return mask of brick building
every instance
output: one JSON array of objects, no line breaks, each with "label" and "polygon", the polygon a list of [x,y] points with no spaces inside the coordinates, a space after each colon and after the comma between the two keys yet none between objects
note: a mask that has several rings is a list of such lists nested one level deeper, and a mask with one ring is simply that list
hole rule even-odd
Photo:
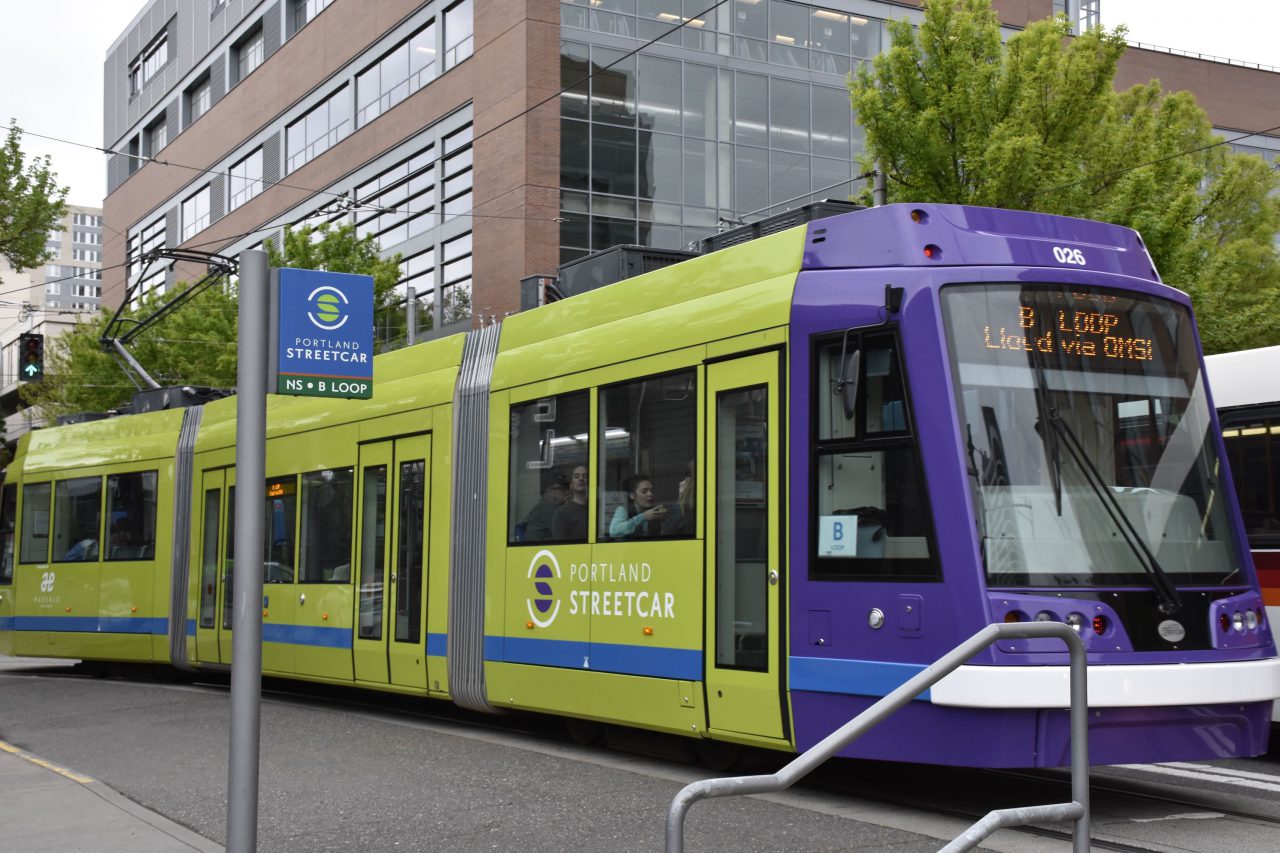
[{"label": "brick building", "polygon": [[[105,64],[105,145],[119,153],[109,158],[105,219],[114,231],[103,246],[103,302],[118,305],[140,254],[159,245],[232,253],[261,244],[292,222],[346,221],[377,236],[384,253],[402,255],[403,284],[423,295],[436,331],[517,310],[521,277],[553,271],[559,262],[621,242],[676,248],[715,231],[723,220],[740,220],[819,198],[848,196],[862,136],[849,111],[844,75],[886,45],[885,18],[920,18],[919,2],[726,0],[704,16],[711,0],[151,0],[112,46]],[[1121,61],[1119,86],[1160,78],[1166,88],[1191,90],[1223,133],[1280,126],[1280,71],[1135,47]],[[1060,11],[1095,21],[1099,0],[996,0],[995,7],[1009,29]],[[199,275],[200,269],[154,267],[145,290]],[[668,37],[557,98],[558,92],[652,38]],[[1274,161],[1280,135],[1240,141]]]}]

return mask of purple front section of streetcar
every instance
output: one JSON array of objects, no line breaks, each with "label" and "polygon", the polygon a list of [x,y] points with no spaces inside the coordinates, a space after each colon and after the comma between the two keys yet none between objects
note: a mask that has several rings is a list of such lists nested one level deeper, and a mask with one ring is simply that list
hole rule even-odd
[{"label": "purple front section of streetcar", "polygon": [[[1188,304],[1186,296],[1160,283],[1139,237],[1133,230],[1093,222],[1010,211],[937,205],[891,205],[809,223],[791,316],[789,506],[789,684],[797,746],[806,749],[993,620],[977,539],[938,293],[943,284],[971,282],[1038,282],[1080,286],[1119,286]],[[813,580],[810,575],[812,492],[813,337],[883,322],[886,285],[903,288],[898,327],[914,430],[917,438],[941,578],[931,582]],[[1069,758],[1069,725],[1065,710],[975,709],[934,705],[926,694],[897,712],[845,751],[850,756],[977,766],[1057,766]],[[1108,763],[1250,755],[1266,750],[1270,702],[1225,706],[1101,709],[1091,719],[1091,753],[1096,761]],[[1030,654],[991,647],[970,662],[979,665],[1067,665],[1067,651]],[[1134,652],[1123,645],[1091,656],[1090,663],[1173,663],[1177,655]],[[885,614],[879,629],[868,622],[873,609]],[[1211,653],[1182,659],[1240,659]]]},{"label": "purple front section of streetcar", "polygon": [[[907,266],[997,266],[1059,268],[1118,274],[1159,282],[1149,255],[1135,230],[1093,221],[1002,209],[945,205],[889,205],[810,223],[807,236],[802,269],[893,268]],[[925,247],[933,247],[927,257]]]},{"label": "purple front section of streetcar", "polygon": [[[897,711],[840,754],[849,757],[976,767],[1056,767],[1070,764],[1070,728],[1067,710],[942,708],[919,700]],[[1089,709],[1089,748],[1091,764],[1149,763],[1174,759],[1192,761],[1256,755],[1266,751],[1272,702],[1226,705]],[[793,691],[792,700],[798,751],[806,750],[875,702],[876,698]]]}]

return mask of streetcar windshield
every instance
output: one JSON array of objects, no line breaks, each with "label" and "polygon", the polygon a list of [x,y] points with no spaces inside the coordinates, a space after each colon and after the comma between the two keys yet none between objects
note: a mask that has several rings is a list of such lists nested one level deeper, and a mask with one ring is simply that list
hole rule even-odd
[{"label": "streetcar windshield", "polygon": [[1190,313],[1182,306],[1161,299],[1106,289],[1043,285],[949,285],[942,298],[964,447],[988,581],[993,586],[1062,585],[1122,585],[1221,584],[1239,580],[1240,556],[1223,495],[1222,462],[1211,439],[1209,410]]}]

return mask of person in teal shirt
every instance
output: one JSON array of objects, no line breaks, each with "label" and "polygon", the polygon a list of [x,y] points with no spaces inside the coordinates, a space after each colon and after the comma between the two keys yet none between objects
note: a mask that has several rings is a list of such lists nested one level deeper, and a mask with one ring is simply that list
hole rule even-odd
[{"label": "person in teal shirt", "polygon": [[622,539],[640,536],[661,536],[662,524],[668,517],[668,511],[665,505],[659,504],[656,500],[651,476],[644,474],[636,474],[624,480],[623,487],[628,496],[626,504],[616,508],[611,520],[609,530],[610,537],[614,539]]}]

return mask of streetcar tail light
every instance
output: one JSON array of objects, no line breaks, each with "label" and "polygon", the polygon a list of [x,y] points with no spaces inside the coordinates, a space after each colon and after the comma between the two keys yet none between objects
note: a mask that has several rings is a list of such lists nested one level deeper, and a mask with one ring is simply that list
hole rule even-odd
[{"label": "streetcar tail light", "polygon": [[939,247],[932,244],[924,246],[923,253],[926,258],[933,259],[940,257],[941,251]]},{"label": "streetcar tail light", "polygon": [[1223,632],[1230,632],[1230,618],[1226,612],[1221,612],[1219,616],[1219,623]]},{"label": "streetcar tail light", "polygon": [[1004,616],[1004,623],[1017,623],[1023,621],[1023,614],[1017,610],[1009,610]]},{"label": "streetcar tail light", "polygon": [[1107,619],[1103,616],[1099,615],[1092,618],[1092,628],[1095,635],[1101,636],[1106,632],[1108,625]]}]

